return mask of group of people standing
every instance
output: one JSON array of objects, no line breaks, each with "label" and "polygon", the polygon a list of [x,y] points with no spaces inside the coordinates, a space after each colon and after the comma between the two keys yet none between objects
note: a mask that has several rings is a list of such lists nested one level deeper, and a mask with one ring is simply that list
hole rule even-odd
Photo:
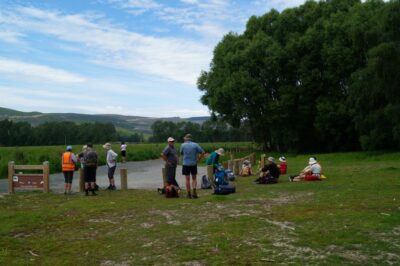
[{"label": "group of people standing", "polygon": [[[198,162],[203,158],[205,153],[198,143],[193,142],[191,133],[184,136],[184,143],[180,146],[179,154],[183,156],[182,163],[182,173],[185,177],[185,181],[187,194],[186,197],[195,199],[198,198],[197,191],[197,175],[198,171],[197,166]],[[166,178],[167,186],[173,186],[174,189],[178,191],[181,190],[176,180],[176,170],[179,159],[178,151],[175,148],[175,139],[171,137],[167,138],[168,144],[163,151],[161,155],[165,162]]]},{"label": "group of people standing", "polygon": [[[99,189],[96,183],[96,175],[98,164],[98,154],[93,148],[93,144],[89,143],[84,145],[81,152],[76,156],[72,151],[72,146],[67,146],[65,151],[62,156],[62,172],[63,172],[65,181],[64,190],[64,195],[72,194],[72,184],[73,176],[76,166],[79,161],[83,170],[85,186],[85,195],[88,196],[90,191],[93,196],[97,195],[95,191]],[[118,154],[113,151],[110,143],[107,143],[102,146],[106,151],[106,162],[108,170],[108,175],[109,183],[108,190],[116,190],[114,175],[117,165],[117,160]],[[125,162],[126,152],[127,145],[122,141],[121,149],[122,162]]]}]

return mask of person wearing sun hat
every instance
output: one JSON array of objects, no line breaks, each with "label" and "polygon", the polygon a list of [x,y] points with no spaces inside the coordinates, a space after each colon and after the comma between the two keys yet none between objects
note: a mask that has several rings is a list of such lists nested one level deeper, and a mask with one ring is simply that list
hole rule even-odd
[{"label": "person wearing sun hat", "polygon": [[164,149],[161,154],[162,157],[165,162],[166,180],[168,186],[173,185],[178,192],[180,189],[179,185],[176,180],[176,170],[178,162],[178,154],[176,149],[174,145],[175,144],[175,140],[172,136],[167,139],[168,144]]},{"label": "person wearing sun hat", "polygon": [[224,150],[223,148],[220,148],[212,152],[209,156],[206,161],[206,165],[212,165],[214,173],[216,172],[218,167],[219,161],[220,156],[223,156],[225,151]]},{"label": "person wearing sun hat", "polygon": [[[204,150],[196,143],[192,141],[192,135],[187,133],[184,137],[184,142],[180,148],[180,154],[183,156],[182,173],[185,177],[187,194],[187,198],[194,198],[194,199],[198,198],[196,190],[197,186],[197,164],[200,159],[204,156]],[[191,193],[191,189],[190,176],[192,177],[192,185],[193,193]]]},{"label": "person wearing sun hat", "polygon": [[65,151],[62,156],[62,171],[64,175],[65,183],[65,190],[64,194],[66,195],[72,193],[71,189],[72,185],[73,176],[75,169],[75,165],[77,161],[76,155],[72,152],[72,148],[71,146],[67,146]]},{"label": "person wearing sun hat", "polygon": [[110,143],[107,143],[103,145],[103,148],[107,150],[106,157],[106,163],[108,168],[108,172],[109,186],[107,189],[110,190],[114,190],[116,189],[114,175],[117,165],[117,158],[118,154],[112,150],[111,145]]},{"label": "person wearing sun hat", "polygon": [[317,157],[310,157],[308,161],[308,166],[307,166],[301,171],[299,175],[295,176],[289,176],[289,181],[293,182],[305,180],[303,181],[316,181],[321,180],[321,166],[318,162],[316,158]]},{"label": "person wearing sun hat", "polygon": [[273,184],[277,183],[280,175],[280,172],[276,164],[275,163],[275,158],[270,156],[270,157],[267,158],[267,163],[261,170],[260,178],[258,178],[255,182],[259,184]]},{"label": "person wearing sun hat", "polygon": [[287,172],[287,162],[285,157],[283,156],[282,155],[279,159],[280,163],[278,166],[278,170],[279,169],[281,174],[286,174]]}]

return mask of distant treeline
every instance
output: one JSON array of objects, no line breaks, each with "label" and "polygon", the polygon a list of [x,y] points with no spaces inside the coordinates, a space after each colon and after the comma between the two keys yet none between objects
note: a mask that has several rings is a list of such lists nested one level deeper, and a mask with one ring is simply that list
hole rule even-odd
[{"label": "distant treeline", "polygon": [[53,145],[78,144],[90,142],[95,143],[100,143],[117,140],[119,137],[113,124],[111,123],[88,123],[76,124],[72,122],[47,122],[34,127],[26,122],[14,122],[7,119],[0,121],[0,146],[21,146],[44,145]]},{"label": "distant treeline", "polygon": [[189,122],[182,122],[176,123],[169,121],[161,121],[161,120],[154,122],[152,126],[153,136],[148,140],[151,142],[165,142],[168,137],[172,136],[179,142],[183,142],[183,136],[188,133],[192,134],[193,137],[196,142],[224,142],[247,141],[251,141],[252,139],[249,129],[245,127],[234,128],[228,125],[227,123],[219,121],[215,121],[211,119],[201,124]]}]

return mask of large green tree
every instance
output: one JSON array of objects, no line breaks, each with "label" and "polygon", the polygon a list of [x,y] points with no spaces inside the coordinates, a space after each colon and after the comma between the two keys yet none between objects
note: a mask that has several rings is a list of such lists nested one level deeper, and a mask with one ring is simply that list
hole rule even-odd
[{"label": "large green tree", "polygon": [[[372,149],[399,146],[398,94],[399,68],[398,60],[399,48],[399,1],[368,1],[364,3],[357,0],[332,0],[317,2],[309,1],[299,7],[285,10],[280,13],[273,9],[263,16],[250,18],[243,34],[228,33],[215,48],[209,71],[203,71],[198,80],[198,88],[203,92],[202,103],[208,106],[214,115],[236,126],[247,124],[251,129],[253,137],[267,149],[305,151],[328,151],[358,149],[361,143],[363,148],[371,147]],[[376,139],[376,135],[383,130],[389,132]],[[366,103],[370,97],[375,98],[374,102]],[[371,145],[371,139],[375,139],[375,143]]]}]

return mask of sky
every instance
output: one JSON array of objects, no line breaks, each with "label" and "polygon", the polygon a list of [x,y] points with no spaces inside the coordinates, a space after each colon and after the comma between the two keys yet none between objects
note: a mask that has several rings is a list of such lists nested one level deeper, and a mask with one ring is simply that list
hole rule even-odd
[{"label": "sky", "polygon": [[0,0],[0,106],[25,112],[36,111],[47,113],[115,114],[151,117],[181,117],[208,116],[211,112],[200,102],[201,92],[197,89],[196,82],[202,70],[208,71],[214,48],[226,33],[233,32],[242,33],[249,17],[253,15],[259,16],[268,12],[273,8],[279,11],[302,4],[304,0],[102,0]]}]

